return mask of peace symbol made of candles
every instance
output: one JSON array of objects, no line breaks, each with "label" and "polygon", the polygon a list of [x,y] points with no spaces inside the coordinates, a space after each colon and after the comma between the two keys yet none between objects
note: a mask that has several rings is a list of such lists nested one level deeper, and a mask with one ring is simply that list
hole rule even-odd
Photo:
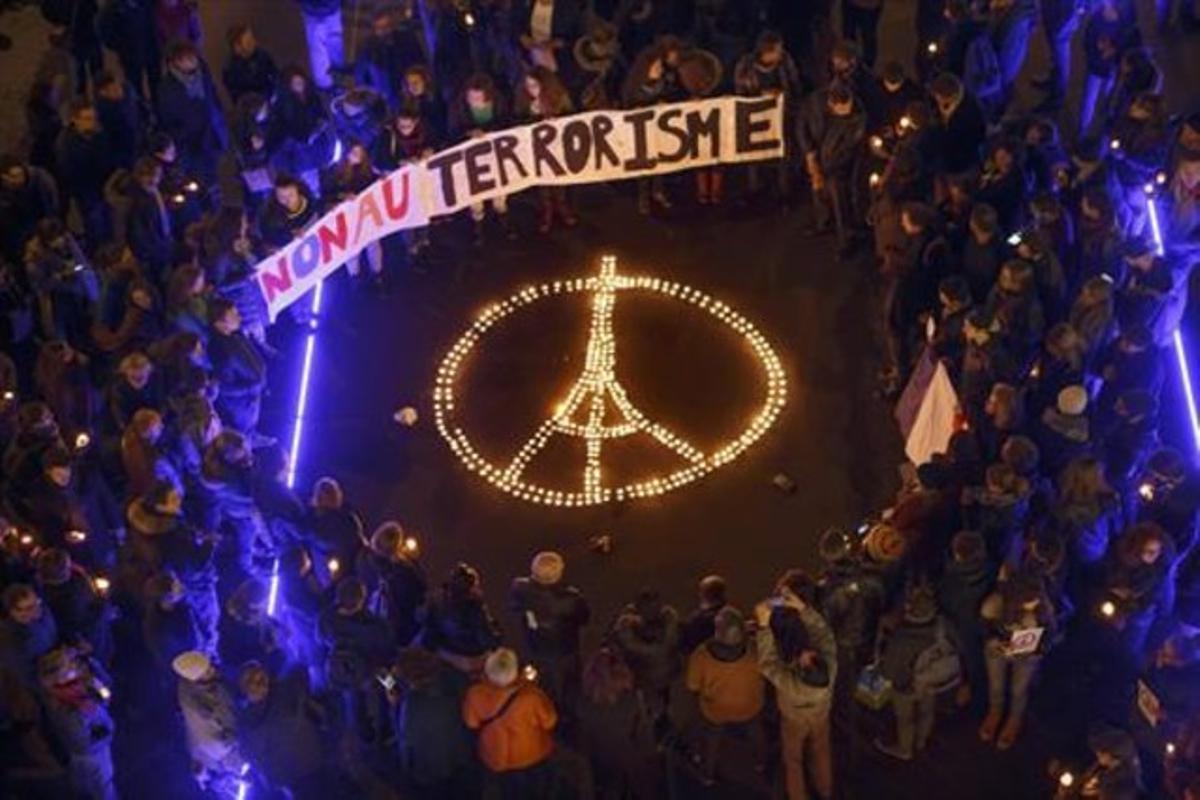
[{"label": "peace symbol made of candles", "polygon": [[[618,275],[615,256],[603,256],[598,275],[531,286],[485,309],[448,352],[438,370],[434,394],[435,420],[440,433],[460,460],[470,469],[501,490],[523,500],[553,506],[582,507],[660,495],[686,485],[735,460],[769,431],[786,403],[787,381],[781,362],[766,338],[742,315],[724,303],[694,288],[656,277]],[[613,313],[618,295],[623,292],[653,293],[690,304],[705,312],[742,337],[758,361],[765,379],[763,398],[742,433],[705,452],[638,409],[616,376],[616,344],[613,328]],[[455,392],[466,360],[502,319],[548,297],[578,293],[591,293],[591,325],[583,371],[548,418],[541,422],[507,464],[497,464],[482,456],[455,417],[461,400]],[[648,435],[677,456],[682,466],[669,474],[620,485],[608,485],[604,479],[602,456],[605,442],[638,434]],[[587,450],[577,489],[550,488],[524,479],[525,471],[556,435],[584,440]]]}]

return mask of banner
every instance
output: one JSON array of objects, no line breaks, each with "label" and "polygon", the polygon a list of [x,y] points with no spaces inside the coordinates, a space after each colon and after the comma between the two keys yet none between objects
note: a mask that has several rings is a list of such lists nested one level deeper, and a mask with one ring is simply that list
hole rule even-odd
[{"label": "banner", "polygon": [[340,203],[317,221],[302,236],[257,265],[257,277],[272,319],[361,251],[366,245],[396,232],[429,224],[430,218],[454,213],[471,205],[538,186],[567,185],[630,179],[725,163],[739,163],[780,158],[785,153],[783,99],[724,97],[636,109],[586,112],[496,132],[464,142],[386,175],[355,197]]}]

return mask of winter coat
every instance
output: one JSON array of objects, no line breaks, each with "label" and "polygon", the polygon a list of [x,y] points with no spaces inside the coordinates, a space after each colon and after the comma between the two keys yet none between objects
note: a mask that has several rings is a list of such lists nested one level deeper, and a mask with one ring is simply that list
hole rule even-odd
[{"label": "winter coat", "polygon": [[393,171],[408,162],[420,159],[426,150],[434,149],[434,140],[427,122],[422,118],[409,136],[401,135],[394,126],[389,126],[382,131],[372,144],[371,155],[373,164],[382,171]]},{"label": "winter coat", "polygon": [[53,649],[58,643],[58,629],[52,612],[43,605],[41,616],[36,620],[28,624],[21,624],[6,616],[0,623],[0,664],[30,687],[37,686],[38,660]]},{"label": "winter coat", "polygon": [[[664,607],[660,622],[648,624],[635,616],[623,618],[632,620],[632,624],[618,619],[614,638],[634,675],[639,688],[657,691],[667,688],[677,673],[679,666],[678,644],[679,640],[679,624],[677,611],[670,607]],[[625,610],[625,615],[634,615],[630,606]]]},{"label": "winter coat", "polygon": [[243,397],[260,393],[266,384],[266,367],[262,357],[249,339],[239,331],[229,334],[223,334],[214,329],[208,343],[208,351],[213,367],[214,376],[219,384],[222,398]]},{"label": "winter coat", "polygon": [[905,621],[884,638],[880,650],[879,665],[880,673],[890,681],[894,689],[902,693],[914,692],[914,673],[917,659],[936,641],[939,623],[944,625],[943,632],[948,639],[953,635],[953,628],[939,617],[929,623],[917,624]]},{"label": "winter coat", "polygon": [[879,617],[885,603],[883,583],[854,562],[847,566],[834,565],[822,578],[818,586],[821,614],[833,634],[840,651],[855,657],[874,642]]},{"label": "winter coat", "polygon": [[763,708],[765,687],[755,656],[744,644],[739,647],[729,647],[711,640],[696,649],[688,660],[685,679],[688,690],[697,694],[701,713],[707,722],[718,725],[734,723],[744,723],[756,718]]},{"label": "winter coat", "polygon": [[185,598],[170,609],[164,609],[158,604],[149,605],[144,613],[141,626],[143,639],[158,668],[165,674],[170,672],[173,660],[180,654],[197,648],[200,644],[199,629],[193,608]]},{"label": "winter coat", "polygon": [[175,142],[186,165],[194,170],[201,164],[218,156],[228,145],[228,138],[219,98],[207,66],[202,63],[199,68],[203,87],[203,97],[190,97],[184,85],[169,69],[165,72],[159,86],[158,99],[158,119],[162,130],[170,135]]},{"label": "winter coat", "polygon": [[268,695],[263,701],[244,706],[239,714],[238,727],[242,753],[274,787],[293,786],[321,769],[325,759],[325,743],[318,727],[318,707],[310,696],[304,671],[298,670],[272,678]]},{"label": "winter coat", "polygon": [[413,561],[385,559],[369,549],[362,551],[357,560],[357,573],[373,597],[374,609],[387,619],[400,645],[407,645],[418,632],[417,611],[426,602],[427,582],[424,572],[419,563]]},{"label": "winter coat", "polygon": [[784,663],[780,656],[774,635],[769,625],[760,627],[757,634],[757,648],[759,667],[765,679],[774,686],[779,710],[783,717],[795,720],[808,720],[824,718],[829,714],[833,698],[833,688],[836,682],[837,658],[835,641],[831,631],[818,613],[807,607],[799,612],[814,647],[828,667],[829,677],[826,686],[815,686],[805,682],[797,665]]},{"label": "winter coat", "polygon": [[1087,504],[1059,504],[1052,512],[1056,523],[1080,563],[1091,565],[1100,561],[1108,550],[1109,542],[1120,531],[1119,506],[1116,496]]},{"label": "winter coat", "polygon": [[967,279],[973,299],[978,303],[984,302],[994,286],[1001,266],[1005,259],[1004,247],[998,236],[994,236],[988,243],[981,243],[973,236],[968,235],[961,256],[961,268],[963,276]]},{"label": "winter coat", "polygon": [[96,109],[104,135],[111,150],[109,157],[114,168],[131,169],[135,161],[142,151],[147,123],[141,102],[131,86],[126,83],[122,100],[114,101],[100,96],[96,97]]},{"label": "winter coat", "polygon": [[301,194],[305,202],[298,212],[293,213],[276,201],[273,195],[264,203],[258,216],[258,229],[264,242],[272,251],[285,247],[306,231],[310,224],[318,220],[319,206],[306,186],[301,186]]},{"label": "winter coat", "polygon": [[24,185],[18,188],[0,186],[0,217],[6,221],[0,228],[0,251],[12,262],[20,261],[25,250],[25,245],[34,231],[38,221],[45,217],[59,215],[60,207],[57,186],[52,176],[44,169],[34,166],[25,166],[27,178]]},{"label": "winter coat", "polygon": [[866,115],[861,102],[856,97],[851,114],[844,117],[837,116],[828,109],[828,90],[821,90],[814,93],[807,99],[800,115],[797,134],[801,150],[807,155],[815,154],[822,173],[829,177],[847,177],[858,159],[866,128]]},{"label": "winter coat", "polygon": [[231,55],[222,72],[222,79],[234,105],[245,95],[254,93],[268,99],[272,97],[278,84],[279,75],[277,66],[269,53],[260,46],[248,57],[243,57],[235,53]]},{"label": "winter coat", "polygon": [[364,537],[362,520],[358,513],[346,505],[336,509],[312,508],[305,526],[313,535],[312,546],[320,556],[337,558],[343,569],[350,569],[356,565],[361,553],[368,547]]},{"label": "winter coat", "polygon": [[60,637],[64,642],[87,641],[97,650],[107,638],[107,607],[92,587],[91,577],[79,565],[73,565],[67,582],[59,584],[42,583],[39,587],[39,592],[56,622]]},{"label": "winter coat", "polygon": [[433,651],[443,651],[453,655],[468,658],[478,658],[497,647],[501,640],[499,627],[482,599],[472,599],[452,604],[440,598],[426,605],[421,614],[422,627],[419,640],[422,646]]},{"label": "winter coat", "polygon": [[1089,422],[1086,416],[1073,417],[1062,414],[1055,406],[1046,408],[1034,430],[1034,439],[1039,448],[1041,468],[1048,474],[1056,475],[1070,462],[1087,451],[1090,447]]},{"label": "winter coat", "polygon": [[233,773],[240,769],[241,763],[236,738],[237,731],[235,706],[231,695],[221,681],[217,679],[201,682],[194,682],[180,679],[176,695],[184,718],[188,746],[192,761],[204,768],[219,772]]},{"label": "winter coat", "polygon": [[627,691],[610,704],[602,704],[586,698],[580,704],[577,715],[578,734],[582,750],[588,755],[595,775],[602,778],[605,784],[624,782],[633,791],[632,796],[636,798],[652,797],[646,774],[657,755],[654,725],[645,704],[635,691]]},{"label": "winter coat", "polygon": [[113,149],[106,133],[102,131],[86,136],[79,133],[71,126],[63,132],[58,144],[58,161],[66,194],[76,201],[81,209],[87,210],[103,203],[105,185],[114,168]]},{"label": "winter coat", "polygon": [[[504,689],[485,681],[473,684],[467,691],[462,701],[462,716],[467,728],[478,732],[478,756],[490,772],[499,773],[530,768],[547,760],[555,750],[553,731],[558,722],[558,715],[549,697],[536,685],[522,682]],[[515,693],[516,699],[499,714],[505,703]]]},{"label": "winter coat", "polygon": [[135,184],[130,190],[130,205],[127,224],[127,239],[129,247],[144,267],[147,275],[156,280],[161,280],[172,265],[175,249],[171,219],[162,195],[150,192]]},{"label": "winter coat", "polygon": [[394,709],[394,724],[399,765],[408,779],[418,786],[435,786],[451,780],[456,774],[474,769],[475,760],[471,739],[463,720],[462,703],[469,681],[465,675],[444,662],[439,662],[439,668],[430,680],[407,685]]},{"label": "winter coat", "polygon": [[576,587],[558,584],[550,586],[538,583],[530,578],[523,577],[513,580],[509,594],[510,609],[522,617],[522,625],[530,651],[534,656],[551,658],[579,654],[581,629],[590,621],[590,609],[586,600]]},{"label": "winter coat", "polygon": [[330,115],[335,134],[342,146],[343,152],[347,151],[352,143],[359,143],[369,150],[371,144],[377,136],[385,122],[388,110],[384,100],[380,94],[361,89],[365,94],[365,102],[361,107],[347,106],[345,95],[335,98],[330,105]]},{"label": "winter coat", "polygon": [[952,558],[947,560],[942,576],[937,585],[937,600],[938,606],[958,632],[960,639],[968,638],[963,634],[979,630],[979,615],[982,602],[991,590],[995,576],[995,570],[984,556],[970,561],[960,562]]},{"label": "winter coat", "polygon": [[984,117],[975,98],[964,90],[964,94],[960,102],[947,119],[940,120],[939,152],[941,157],[940,164],[940,171],[945,174],[957,174],[977,167],[986,130]]},{"label": "winter coat", "polygon": [[800,72],[791,56],[785,53],[782,60],[771,69],[765,69],[759,64],[755,53],[751,52],[742,57],[735,66],[734,83],[737,93],[747,96],[761,96],[771,91],[781,92],[784,96],[786,105],[795,104],[800,98],[803,85]]},{"label": "winter coat", "polygon": [[359,688],[375,670],[390,666],[397,648],[394,637],[385,620],[364,610],[350,615],[340,613],[336,607],[330,607],[322,614],[319,623],[319,635],[329,654],[329,679],[335,687],[343,689]]}]

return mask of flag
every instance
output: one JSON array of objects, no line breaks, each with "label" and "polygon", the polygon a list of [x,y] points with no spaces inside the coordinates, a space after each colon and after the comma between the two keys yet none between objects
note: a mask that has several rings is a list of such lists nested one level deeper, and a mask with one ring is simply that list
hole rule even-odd
[{"label": "flag", "polygon": [[929,462],[935,454],[946,452],[951,437],[960,425],[957,395],[944,365],[939,361],[935,366],[930,380],[921,401],[912,426],[906,438],[905,453],[917,467]]},{"label": "flag", "polygon": [[930,348],[925,347],[897,403],[894,415],[900,429],[901,436],[907,439],[917,418],[924,396],[933,377],[935,364]]}]

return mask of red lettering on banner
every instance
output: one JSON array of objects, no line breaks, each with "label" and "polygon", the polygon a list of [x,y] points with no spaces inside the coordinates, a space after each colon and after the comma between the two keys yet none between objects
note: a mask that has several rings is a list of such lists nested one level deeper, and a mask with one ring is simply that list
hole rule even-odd
[{"label": "red lettering on banner", "polygon": [[275,260],[275,269],[265,268],[258,271],[258,279],[264,296],[268,305],[272,304],[278,295],[287,293],[291,289],[293,282],[290,267],[286,256],[281,256]]},{"label": "red lettering on banner", "polygon": [[390,220],[397,221],[407,216],[410,198],[409,184],[410,170],[405,170],[400,176],[401,186],[400,190],[401,196],[398,203],[394,195],[394,178],[385,179],[383,189],[386,212]]},{"label": "red lettering on banner", "polygon": [[359,197],[357,213],[357,224],[354,238],[356,247],[363,244],[362,237],[364,224],[369,215],[376,228],[381,228],[383,224],[383,218],[374,197],[373,187]]},{"label": "red lettering on banner", "polygon": [[341,211],[335,216],[334,223],[337,228],[332,228],[327,225],[323,224],[318,227],[317,232],[321,247],[321,257],[323,262],[328,263],[333,260],[332,251],[335,246],[341,250],[345,250],[347,245],[347,224],[345,212]]}]

